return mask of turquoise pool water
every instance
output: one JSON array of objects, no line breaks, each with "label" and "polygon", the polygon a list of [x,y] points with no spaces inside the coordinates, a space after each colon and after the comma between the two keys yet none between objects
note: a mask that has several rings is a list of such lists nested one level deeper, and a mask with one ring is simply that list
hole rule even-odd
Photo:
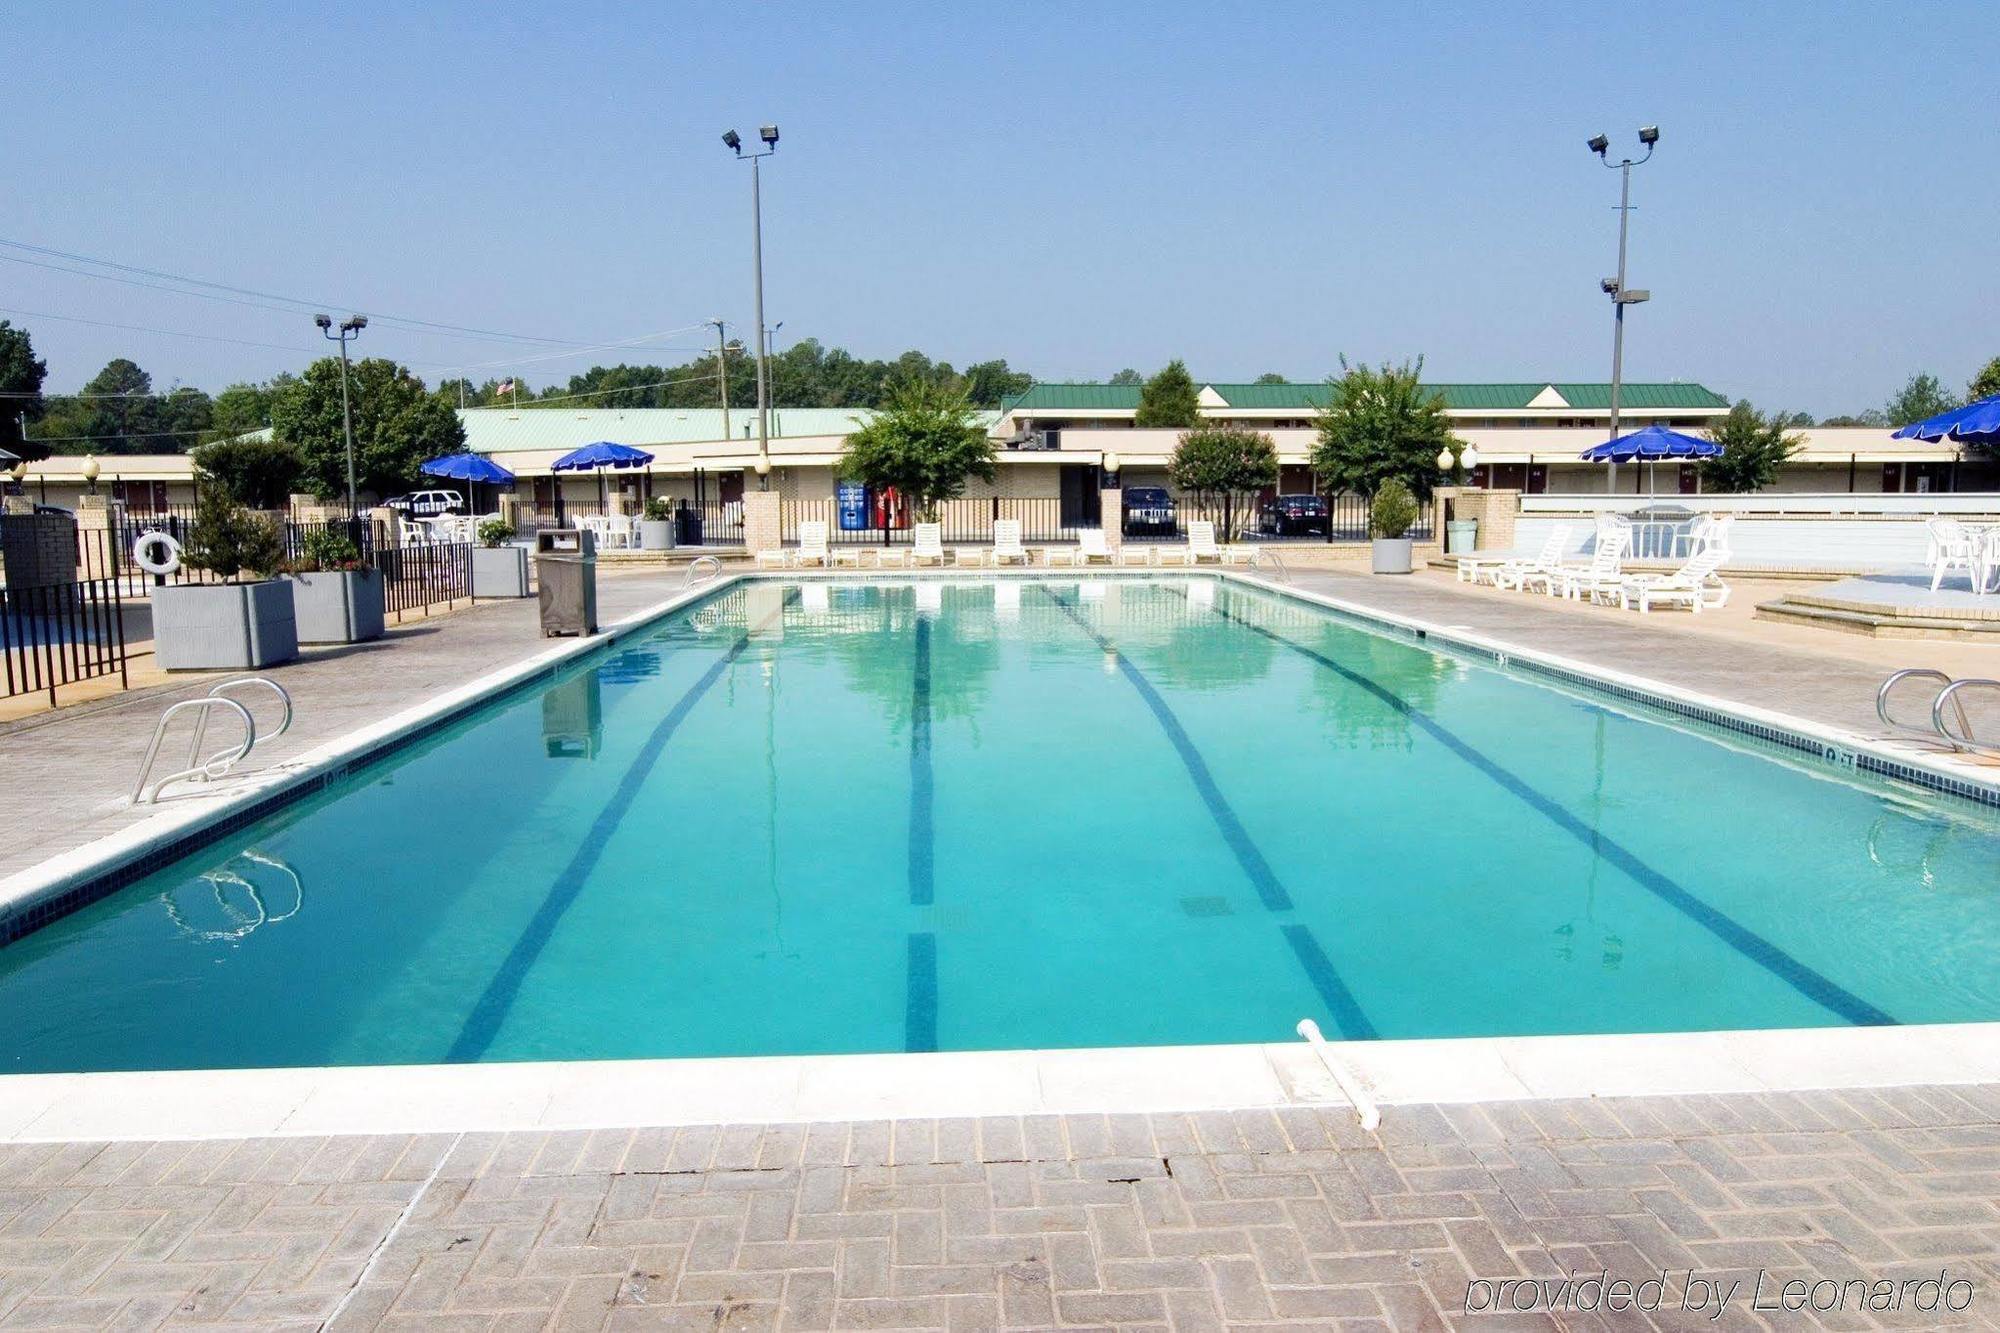
[{"label": "turquoise pool water", "polygon": [[551,685],[512,696],[254,827],[0,950],[0,1061],[15,1071],[890,1051],[1285,1040],[1304,1015],[1353,1038],[1645,1031],[2000,1019],[2000,818],[1963,802],[1933,802],[1589,694],[1438,654],[1271,595],[1206,579],[739,585],[591,658]]}]

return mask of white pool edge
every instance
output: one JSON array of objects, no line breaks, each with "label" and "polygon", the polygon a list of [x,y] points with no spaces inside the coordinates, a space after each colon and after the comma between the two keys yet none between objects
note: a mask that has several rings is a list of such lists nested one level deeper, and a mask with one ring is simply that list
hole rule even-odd
[{"label": "white pool edge", "polygon": [[[0,1075],[0,1143],[90,1140],[178,1140],[300,1135],[578,1129],[1070,1113],[1156,1113],[1286,1106],[1346,1106],[1346,1099],[1307,1043],[1069,1050]],[[2000,1022],[1639,1034],[1335,1042],[1330,1049],[1367,1092],[1385,1106],[1562,1098],[1748,1093],[2000,1082]],[[444,716],[620,639],[681,607],[741,582],[798,575],[735,571],[621,618],[595,637],[571,640],[327,743],[214,799],[174,808],[0,881],[0,916],[19,903],[46,899],[299,785],[323,781]],[[1925,755],[1817,723],[1229,570],[1203,572],[1424,636],[1425,642],[1540,664],[1610,685],[1671,698],[1974,784],[1997,785]],[[939,570],[931,577],[980,577],[973,571]],[[1183,571],[1118,570],[1125,578]],[[922,573],[891,571],[891,582]]]}]

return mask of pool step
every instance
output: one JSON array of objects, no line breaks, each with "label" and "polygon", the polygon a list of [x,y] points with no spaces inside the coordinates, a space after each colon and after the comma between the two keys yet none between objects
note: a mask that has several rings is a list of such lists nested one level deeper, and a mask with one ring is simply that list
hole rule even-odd
[{"label": "pool step", "polygon": [[1795,624],[1882,639],[1930,639],[2000,644],[2000,621],[1934,617],[1834,606],[1790,595],[1756,607],[1754,619]]}]

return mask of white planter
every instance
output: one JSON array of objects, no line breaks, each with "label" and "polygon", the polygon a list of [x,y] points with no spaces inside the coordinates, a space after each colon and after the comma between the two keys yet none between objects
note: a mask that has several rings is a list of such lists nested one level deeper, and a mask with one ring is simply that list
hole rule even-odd
[{"label": "white planter", "polygon": [[164,670],[251,670],[291,660],[299,654],[292,584],[284,579],[237,584],[164,586],[151,590],[156,662]]},{"label": "white planter", "polygon": [[528,552],[523,546],[475,547],[472,551],[472,595],[476,598],[526,598],[529,594]]},{"label": "white planter", "polygon": [[1379,574],[1411,574],[1413,566],[1413,540],[1408,537],[1374,539],[1371,544],[1372,572]]},{"label": "white planter", "polygon": [[671,519],[652,520],[642,519],[639,524],[640,540],[640,550],[666,550],[673,548],[673,523]]},{"label": "white planter", "polygon": [[301,643],[356,643],[378,638],[385,632],[384,585],[380,571],[365,568],[351,571],[324,571],[289,575],[292,586],[297,637]]}]

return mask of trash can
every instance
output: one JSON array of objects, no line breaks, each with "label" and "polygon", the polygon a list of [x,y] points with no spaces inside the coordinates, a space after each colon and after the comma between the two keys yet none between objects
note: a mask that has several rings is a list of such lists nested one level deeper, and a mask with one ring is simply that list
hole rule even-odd
[{"label": "trash can", "polygon": [[1446,553],[1455,555],[1472,553],[1476,547],[1476,537],[1478,524],[1476,518],[1466,520],[1454,520],[1447,523],[1447,544]]},{"label": "trash can", "polygon": [[704,526],[703,515],[701,511],[683,503],[677,513],[677,523],[676,546],[700,546],[704,544]]},{"label": "trash can", "polygon": [[540,625],[544,636],[593,634],[598,630],[595,588],[595,546],[593,534],[585,530],[565,528],[539,530],[536,541],[536,569],[539,586]]}]

